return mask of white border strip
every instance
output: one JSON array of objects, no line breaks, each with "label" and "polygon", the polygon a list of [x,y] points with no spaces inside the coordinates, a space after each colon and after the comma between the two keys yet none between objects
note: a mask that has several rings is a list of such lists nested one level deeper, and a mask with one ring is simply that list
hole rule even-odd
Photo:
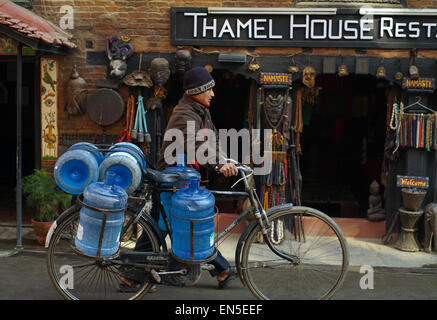
[{"label": "white border strip", "polygon": [[364,15],[387,15],[392,16],[396,15],[411,16],[437,16],[437,9],[414,9],[394,8],[360,8],[359,14]]},{"label": "white border strip", "polygon": [[254,8],[220,7],[208,7],[208,14],[225,14],[229,15],[234,14],[249,14],[272,15],[287,15],[291,14],[296,15],[337,15],[337,8]]}]

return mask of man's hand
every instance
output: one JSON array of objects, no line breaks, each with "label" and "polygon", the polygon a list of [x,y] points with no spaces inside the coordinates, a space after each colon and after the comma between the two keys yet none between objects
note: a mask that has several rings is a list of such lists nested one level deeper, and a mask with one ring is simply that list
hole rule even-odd
[{"label": "man's hand", "polygon": [[220,168],[219,172],[223,174],[226,177],[234,176],[238,175],[238,170],[235,166],[234,164],[230,163],[226,163]]}]

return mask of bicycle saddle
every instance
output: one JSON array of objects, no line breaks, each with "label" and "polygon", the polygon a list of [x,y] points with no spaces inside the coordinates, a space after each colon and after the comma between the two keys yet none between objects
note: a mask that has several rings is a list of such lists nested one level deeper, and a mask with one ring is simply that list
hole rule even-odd
[{"label": "bicycle saddle", "polygon": [[165,173],[155,170],[149,168],[145,168],[147,169],[144,169],[145,176],[154,181],[160,183],[172,183],[178,181],[181,177],[177,174],[173,174]]}]

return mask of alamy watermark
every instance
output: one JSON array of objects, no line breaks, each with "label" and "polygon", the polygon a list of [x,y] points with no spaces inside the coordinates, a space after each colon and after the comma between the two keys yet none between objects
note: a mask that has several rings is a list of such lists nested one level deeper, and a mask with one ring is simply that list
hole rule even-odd
[{"label": "alamy watermark", "polygon": [[[182,130],[173,128],[166,131],[163,139],[166,142],[172,142],[164,149],[164,160],[169,165],[174,165],[177,160],[177,155],[182,154],[186,154],[186,164],[193,164],[196,162],[200,165],[219,165],[227,163],[229,158],[236,160],[241,163],[247,165],[252,163],[254,166],[254,175],[265,175],[270,173],[272,161],[272,129],[267,129],[263,130],[257,129],[242,129],[238,131],[235,129],[220,129],[217,135],[212,129],[201,129],[196,132],[195,125],[195,121],[187,121],[186,140]],[[264,141],[263,144],[264,154],[261,156],[261,141],[262,137]],[[230,151],[227,154],[221,150]],[[239,151],[241,145],[241,154]]]},{"label": "alamy watermark", "polygon": [[374,270],[372,266],[367,265],[363,265],[360,269],[360,274],[364,274],[360,279],[359,285],[362,290],[373,290],[374,288]]},{"label": "alamy watermark", "polygon": [[66,289],[70,289],[70,290],[74,289],[74,271],[72,266],[68,265],[62,265],[60,268],[60,274],[62,274],[62,275],[59,280],[59,284],[61,288],[61,289],[65,290]]},{"label": "alamy watermark", "polygon": [[73,30],[74,28],[74,10],[72,6],[68,5],[62,5],[59,12],[63,15],[60,20],[59,23],[61,29],[66,30]]}]

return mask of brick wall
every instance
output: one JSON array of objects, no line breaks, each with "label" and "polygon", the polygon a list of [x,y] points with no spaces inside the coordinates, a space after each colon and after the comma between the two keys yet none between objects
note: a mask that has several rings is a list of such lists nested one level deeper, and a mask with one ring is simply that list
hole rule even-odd
[{"label": "brick wall", "polygon": [[[85,57],[86,50],[105,51],[105,41],[108,36],[116,34],[130,36],[136,52],[174,52],[177,48],[170,45],[170,6],[181,6],[194,7],[198,6],[247,7],[289,7],[293,6],[294,1],[290,0],[266,1],[193,1],[125,0],[76,0],[74,8],[74,27],[73,34],[78,47],[64,62],[61,70],[64,74],[62,80],[67,80],[73,63],[77,64],[79,73],[87,80],[92,88],[97,80],[106,77],[106,68],[102,66],[86,66]],[[55,0],[35,0],[34,11],[46,17],[54,23],[58,25],[62,15],[59,11],[62,5],[72,5],[71,1]],[[369,50],[367,55],[386,57],[408,56],[408,52],[404,50]],[[256,49],[255,53],[266,53],[291,54],[302,50],[298,48],[261,48]],[[437,8],[437,0],[412,0],[408,1],[410,8]],[[355,55],[355,49],[322,49],[314,49],[313,54],[326,54],[335,55],[340,53],[344,55],[349,54]],[[246,52],[246,48],[204,47],[203,51],[237,52]],[[85,46],[86,41],[92,41],[93,48],[87,50]],[[84,121],[81,126],[92,128],[91,124]],[[433,56],[435,52],[425,53],[422,49],[420,53],[429,56]]]}]

